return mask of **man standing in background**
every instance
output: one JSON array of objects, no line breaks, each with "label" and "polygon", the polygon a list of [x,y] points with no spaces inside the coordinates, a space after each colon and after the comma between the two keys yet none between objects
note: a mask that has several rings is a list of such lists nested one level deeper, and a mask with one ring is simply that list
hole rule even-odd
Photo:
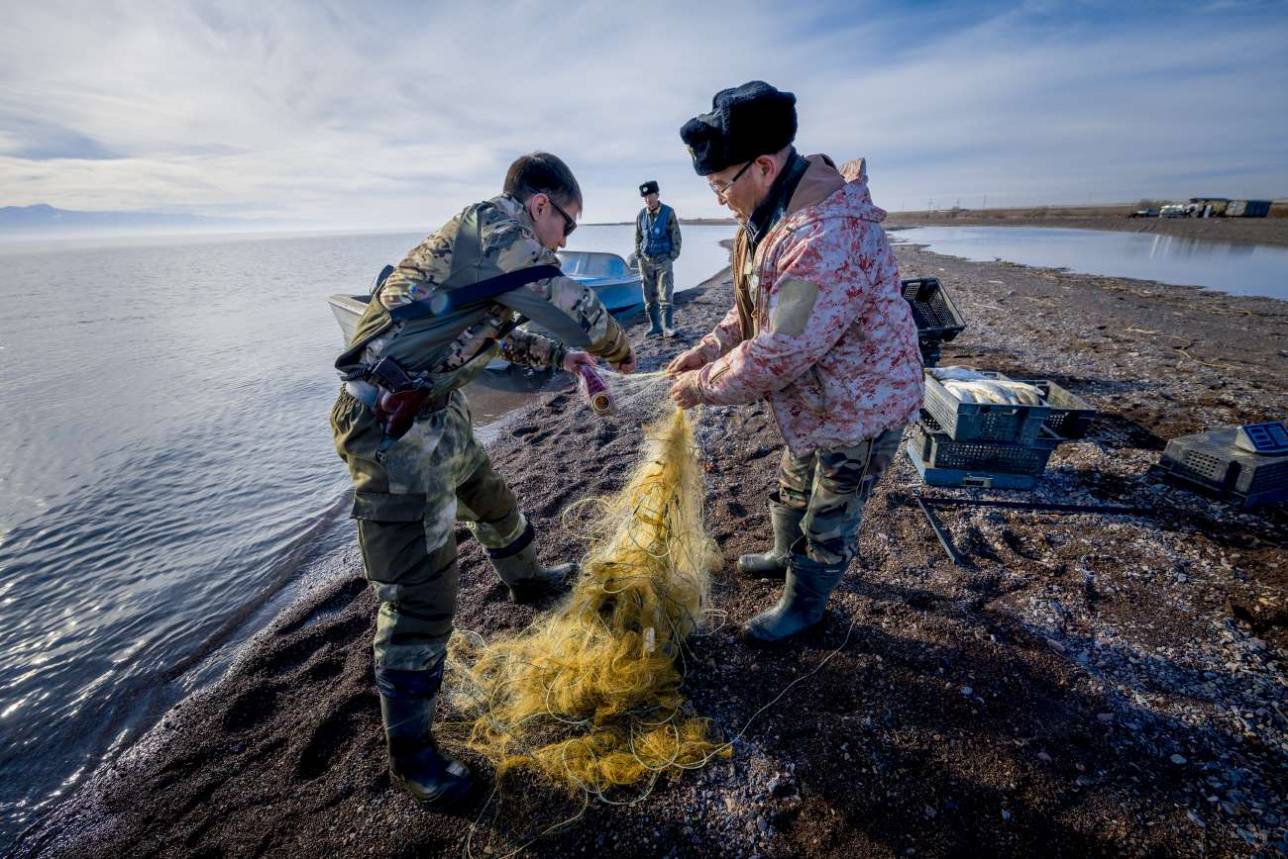
[{"label": "man standing in background", "polygon": [[673,263],[681,252],[681,236],[677,218],[672,208],[660,203],[659,186],[657,180],[650,180],[638,186],[646,205],[637,215],[635,237],[635,252],[642,280],[643,298],[651,326],[646,336],[674,337],[672,297],[674,289]]}]

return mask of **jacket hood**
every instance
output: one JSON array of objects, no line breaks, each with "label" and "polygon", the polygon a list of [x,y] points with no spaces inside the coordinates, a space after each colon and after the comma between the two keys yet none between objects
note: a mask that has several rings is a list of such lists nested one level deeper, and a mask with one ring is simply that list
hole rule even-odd
[{"label": "jacket hood", "polygon": [[[864,220],[879,223],[885,219],[886,212],[873,204],[866,180],[866,172],[856,173],[856,178],[848,182],[829,156],[821,154],[806,156],[809,165],[788,205],[788,217],[793,216],[807,208],[820,207],[819,215],[824,208],[830,210],[834,205],[845,208],[846,213]],[[833,199],[833,195],[843,190],[844,194]]]}]

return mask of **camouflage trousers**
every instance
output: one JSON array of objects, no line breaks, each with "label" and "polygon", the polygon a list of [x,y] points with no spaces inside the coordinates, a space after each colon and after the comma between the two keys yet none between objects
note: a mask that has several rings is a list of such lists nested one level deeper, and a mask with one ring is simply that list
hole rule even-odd
[{"label": "camouflage trousers", "polygon": [[486,452],[474,438],[466,395],[456,390],[446,407],[416,421],[410,431],[384,452],[378,450],[384,435],[371,410],[342,389],[330,415],[336,450],[347,465],[355,490],[353,514],[367,577],[379,602],[374,648],[376,669],[430,670],[442,661],[453,626],[458,586],[456,522],[463,520],[481,544],[489,548],[502,548],[514,542],[527,526],[512,492],[492,467]]},{"label": "camouflage trousers", "polygon": [[800,540],[792,550],[822,564],[846,566],[857,552],[864,507],[877,481],[890,465],[898,451],[902,434],[902,428],[884,432],[853,447],[823,450],[799,457],[784,449],[779,472],[779,504],[806,512],[800,526],[804,542],[803,551]]},{"label": "camouflage trousers", "polygon": [[641,256],[638,264],[642,280],[642,292],[646,309],[658,305],[664,309],[672,304],[674,285],[673,264],[671,260],[665,257],[654,259]]}]

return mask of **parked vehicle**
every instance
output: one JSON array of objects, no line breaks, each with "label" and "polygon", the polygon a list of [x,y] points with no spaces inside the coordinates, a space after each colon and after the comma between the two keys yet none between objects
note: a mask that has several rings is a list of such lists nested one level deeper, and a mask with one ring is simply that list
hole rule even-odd
[{"label": "parked vehicle", "polygon": [[1160,213],[1158,209],[1154,208],[1147,208],[1133,211],[1128,217],[1135,218],[1152,218],[1159,217]]},{"label": "parked vehicle", "polygon": [[1159,217],[1166,218],[1181,218],[1190,216],[1188,204],[1170,204],[1162,207],[1159,211]]}]

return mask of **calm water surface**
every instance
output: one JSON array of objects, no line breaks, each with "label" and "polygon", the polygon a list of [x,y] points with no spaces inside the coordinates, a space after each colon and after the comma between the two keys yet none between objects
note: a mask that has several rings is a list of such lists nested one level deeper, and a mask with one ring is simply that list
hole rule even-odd
[{"label": "calm water surface", "polygon": [[1066,268],[1074,272],[1150,280],[1179,285],[1196,285],[1237,295],[1262,296],[1288,300],[1288,248],[1270,246],[1207,241],[1158,234],[1049,228],[1007,227],[918,227],[890,233],[896,240],[928,245],[930,250],[977,261],[1001,259],[1025,265]]},{"label": "calm water surface", "polygon": [[[347,517],[347,477],[331,446],[327,417],[338,384],[330,365],[342,344],[325,298],[332,293],[363,292],[384,262],[397,262],[421,235],[212,238],[0,247],[0,554],[0,853],[34,816],[66,794],[89,772],[127,747],[182,695],[218,676],[235,649],[289,599],[292,584],[332,568],[353,537]],[[692,287],[727,264],[727,252],[716,243],[732,234],[732,227],[687,227],[676,287]],[[584,226],[574,234],[573,248],[630,252],[633,226]],[[480,393],[475,408],[480,421],[512,406],[525,395]]]}]

